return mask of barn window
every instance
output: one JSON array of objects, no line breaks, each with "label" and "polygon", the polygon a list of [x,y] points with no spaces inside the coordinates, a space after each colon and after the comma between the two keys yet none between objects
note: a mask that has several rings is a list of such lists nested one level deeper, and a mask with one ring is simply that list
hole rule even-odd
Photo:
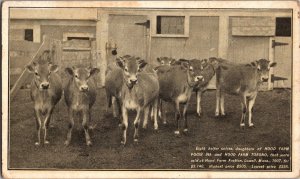
[{"label": "barn window", "polygon": [[291,18],[289,17],[277,17],[276,20],[276,36],[290,37],[291,35]]},{"label": "barn window", "polygon": [[91,38],[87,37],[67,37],[67,40],[88,40]]},{"label": "barn window", "polygon": [[185,17],[183,16],[157,16],[157,34],[184,34],[184,23]]},{"label": "barn window", "polygon": [[167,14],[169,15],[159,15],[154,18],[153,26],[150,28],[152,28],[152,32],[155,32],[151,35],[154,37],[188,37],[189,31],[189,16],[178,16],[171,14]]},{"label": "barn window", "polygon": [[33,29],[25,29],[25,33],[24,40],[29,41],[33,41]]}]

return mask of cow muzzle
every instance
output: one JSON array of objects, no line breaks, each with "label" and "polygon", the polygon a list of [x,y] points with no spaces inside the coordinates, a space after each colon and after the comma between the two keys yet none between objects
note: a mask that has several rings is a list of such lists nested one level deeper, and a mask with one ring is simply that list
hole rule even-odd
[{"label": "cow muzzle", "polygon": [[89,90],[89,87],[87,85],[83,85],[81,86],[80,87],[80,91],[85,92]]},{"label": "cow muzzle", "polygon": [[196,76],[194,80],[195,82],[199,82],[204,81],[204,77],[202,76]]},{"label": "cow muzzle", "polygon": [[268,82],[269,78],[270,77],[261,77],[261,81],[264,82]]},{"label": "cow muzzle", "polygon": [[44,82],[40,84],[40,89],[41,89],[45,90],[49,88],[50,84],[49,86],[49,82]]}]

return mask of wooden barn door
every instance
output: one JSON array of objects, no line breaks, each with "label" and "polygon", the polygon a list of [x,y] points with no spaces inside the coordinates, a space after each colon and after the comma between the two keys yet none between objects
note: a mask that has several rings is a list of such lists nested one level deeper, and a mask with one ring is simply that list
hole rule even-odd
[{"label": "wooden barn door", "polygon": [[[108,22],[108,43],[112,44],[116,44],[118,52],[118,55],[122,56],[127,54],[137,56],[146,59],[147,55],[147,48],[148,44],[147,39],[147,30],[146,26],[142,24],[147,22],[147,16],[137,15],[139,16],[129,15],[109,15]],[[112,63],[109,60],[107,63],[108,64]]]}]

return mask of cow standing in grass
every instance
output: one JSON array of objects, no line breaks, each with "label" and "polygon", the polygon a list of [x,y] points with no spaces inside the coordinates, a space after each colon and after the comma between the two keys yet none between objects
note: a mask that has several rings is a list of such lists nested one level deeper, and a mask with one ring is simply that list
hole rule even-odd
[{"label": "cow standing in grass", "polygon": [[41,144],[41,129],[44,129],[44,135],[43,139],[45,144],[49,144],[49,141],[47,139],[47,131],[49,127],[50,120],[55,106],[61,98],[62,94],[62,83],[60,77],[56,73],[58,70],[58,66],[53,64],[46,60],[39,60],[27,66],[27,70],[31,73],[34,73],[34,77],[31,84],[31,98],[34,102],[34,110],[36,119],[36,123],[38,135],[38,141],[34,144],[38,146]]},{"label": "cow standing in grass", "polygon": [[240,64],[224,63],[220,63],[220,65],[216,72],[217,81],[216,86],[217,84],[216,99],[216,108],[215,115],[219,116],[221,112],[222,117],[225,115],[224,106],[224,93],[235,95],[238,95],[240,98],[242,106],[242,115],[240,123],[240,127],[245,127],[245,123],[246,113],[248,109],[249,116],[248,125],[250,127],[254,126],[252,119],[252,111],[258,91],[259,86],[263,81],[267,81],[269,77],[269,71],[271,67],[276,67],[276,62],[272,63],[264,58],[259,60],[255,61],[250,64]]},{"label": "cow standing in grass", "polygon": [[[157,103],[159,91],[159,84],[156,73],[153,69],[146,69],[147,63],[143,60],[139,58],[131,56],[125,56],[117,58],[117,63],[123,72],[122,79],[123,77],[123,83],[121,92],[122,106],[122,123],[121,127],[123,132],[121,142],[124,146],[126,143],[126,136],[128,124],[128,110],[136,110],[137,112],[134,122],[135,131],[134,134],[134,141],[137,142],[139,134],[138,130],[141,116],[142,113],[144,113],[144,126],[146,120],[147,122],[150,108],[152,106],[154,110],[154,114],[157,114]],[[158,128],[157,119],[157,115],[154,115],[154,129],[157,130]]]},{"label": "cow standing in grass", "polygon": [[[175,107],[175,118],[177,122],[177,129],[175,130],[175,134],[178,135],[180,134],[179,127],[179,119],[183,117],[184,121],[184,132],[188,132],[187,115],[187,110],[192,92],[195,85],[199,82],[203,80],[203,76],[196,74],[193,67],[187,60],[185,62],[181,62],[181,65],[176,65],[172,66],[164,65],[157,67],[156,69],[158,76],[160,89],[159,92],[159,98],[167,102],[172,102]],[[184,104],[184,108],[182,114],[180,108],[180,104]],[[164,111],[163,120],[166,124],[166,115]]]},{"label": "cow standing in grass", "polygon": [[71,75],[71,77],[65,88],[64,94],[66,103],[68,107],[69,119],[69,123],[67,136],[67,140],[65,141],[65,145],[69,145],[71,140],[72,131],[74,124],[74,120],[75,114],[79,113],[82,120],[82,124],[85,134],[86,141],[86,145],[90,146],[92,143],[89,133],[88,128],[91,117],[91,108],[96,100],[96,85],[92,77],[97,74],[100,70],[98,68],[84,67],[77,67],[73,66],[75,67],[65,69],[67,73]]}]

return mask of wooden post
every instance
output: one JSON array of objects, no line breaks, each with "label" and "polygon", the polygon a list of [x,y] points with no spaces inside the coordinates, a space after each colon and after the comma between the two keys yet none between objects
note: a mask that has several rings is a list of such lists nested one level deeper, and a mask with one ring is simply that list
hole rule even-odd
[{"label": "wooden post", "polygon": [[97,66],[101,67],[100,68],[100,79],[101,87],[104,87],[105,83],[105,72],[107,67],[106,50],[106,44],[108,41],[108,14],[101,14],[101,10],[98,10],[98,19],[96,27],[96,41],[97,51],[96,49],[97,55]]},{"label": "wooden post", "polygon": [[[23,84],[26,79],[28,78],[29,74],[30,73],[26,71],[28,70],[24,68],[23,72],[22,73],[18,79],[15,83],[13,87],[10,91],[10,97],[11,101],[13,100],[20,88]],[[30,64],[34,62],[42,55],[45,50],[49,50],[50,40],[51,39],[47,36],[43,36],[43,42],[36,53],[33,57],[31,61],[28,63]]]},{"label": "wooden post", "polygon": [[[273,42],[275,39],[274,37],[270,37],[269,42],[269,59],[270,63],[273,63],[274,62],[275,52],[275,47],[273,47]],[[268,90],[272,90],[273,88],[273,84],[271,80],[271,77],[274,72],[273,68],[270,68],[269,74],[268,85]]]}]

